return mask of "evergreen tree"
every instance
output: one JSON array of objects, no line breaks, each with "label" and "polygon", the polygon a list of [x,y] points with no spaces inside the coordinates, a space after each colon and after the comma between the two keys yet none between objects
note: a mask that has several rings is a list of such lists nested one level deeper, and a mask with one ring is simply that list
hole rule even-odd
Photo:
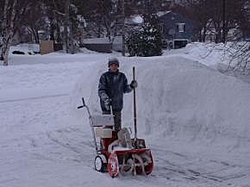
[{"label": "evergreen tree", "polygon": [[129,51],[130,56],[157,56],[162,54],[162,39],[161,30],[159,24],[158,17],[155,15],[144,15],[143,18],[144,18],[144,22],[140,30],[133,30],[131,34],[127,40],[128,51]]}]

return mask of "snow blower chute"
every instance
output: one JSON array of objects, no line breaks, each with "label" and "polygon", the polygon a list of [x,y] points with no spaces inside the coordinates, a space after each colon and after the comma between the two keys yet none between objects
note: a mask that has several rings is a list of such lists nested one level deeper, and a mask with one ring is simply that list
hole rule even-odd
[{"label": "snow blower chute", "polygon": [[[143,139],[137,138],[136,109],[136,105],[135,88],[134,90],[134,131],[135,137],[131,138],[129,132],[127,128],[123,128],[119,131],[114,131],[114,119],[112,111],[110,115],[91,115],[89,108],[85,103],[84,98],[82,98],[83,105],[78,107],[78,109],[85,107],[89,115],[90,125],[93,137],[96,151],[96,155],[94,165],[96,171],[103,172],[109,172],[111,177],[117,177],[119,174],[126,175],[130,174],[137,175],[137,174],[148,175],[152,172],[154,163],[150,148],[146,148],[145,140]],[[133,66],[133,79],[135,79],[135,69]]]}]

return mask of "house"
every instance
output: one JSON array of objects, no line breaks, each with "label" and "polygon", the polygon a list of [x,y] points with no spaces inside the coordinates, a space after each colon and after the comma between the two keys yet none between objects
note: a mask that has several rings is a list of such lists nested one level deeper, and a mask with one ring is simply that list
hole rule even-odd
[{"label": "house", "polygon": [[194,33],[193,30],[193,26],[194,28],[192,21],[183,15],[182,14],[170,11],[166,11],[168,12],[161,12],[157,14],[159,18],[161,26],[162,26],[162,31],[164,44],[166,48],[178,48],[183,47],[189,42],[193,40]]}]

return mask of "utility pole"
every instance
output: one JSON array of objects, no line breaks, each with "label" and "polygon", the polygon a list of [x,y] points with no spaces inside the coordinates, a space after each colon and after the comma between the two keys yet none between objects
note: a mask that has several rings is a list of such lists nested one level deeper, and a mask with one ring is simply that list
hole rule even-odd
[{"label": "utility pole", "polygon": [[124,0],[122,0],[122,56],[125,56],[125,5],[123,4],[125,4]]},{"label": "utility pole", "polygon": [[72,27],[73,27],[72,23],[73,24],[70,20],[70,8],[71,0],[66,0],[65,3],[65,11],[64,28],[64,51],[65,49],[66,53],[70,53],[72,54],[74,53],[73,38]]},{"label": "utility pole", "polygon": [[64,18],[64,49],[67,54],[69,51],[69,32],[68,34],[69,28],[69,12],[70,0],[66,0],[65,2],[64,13],[65,13]]},{"label": "utility pole", "polygon": [[226,20],[226,14],[225,16],[226,10],[225,11],[226,7],[225,0],[223,0],[223,6],[222,4],[223,8],[223,34],[222,38],[223,36],[222,41],[225,45],[226,39],[226,25],[225,20],[226,22],[225,18]]}]

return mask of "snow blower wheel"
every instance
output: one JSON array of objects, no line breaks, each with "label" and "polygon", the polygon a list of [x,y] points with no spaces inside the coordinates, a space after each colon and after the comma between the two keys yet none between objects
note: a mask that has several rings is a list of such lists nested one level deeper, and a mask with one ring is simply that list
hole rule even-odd
[{"label": "snow blower wheel", "polygon": [[99,172],[106,172],[107,166],[107,161],[106,157],[102,154],[98,155],[95,157],[95,164],[94,162],[95,170],[97,170]]},{"label": "snow blower wheel", "polygon": [[112,178],[114,178],[118,176],[119,174],[119,164],[117,156],[115,153],[111,153],[111,155],[109,156],[107,168],[109,173]]}]

